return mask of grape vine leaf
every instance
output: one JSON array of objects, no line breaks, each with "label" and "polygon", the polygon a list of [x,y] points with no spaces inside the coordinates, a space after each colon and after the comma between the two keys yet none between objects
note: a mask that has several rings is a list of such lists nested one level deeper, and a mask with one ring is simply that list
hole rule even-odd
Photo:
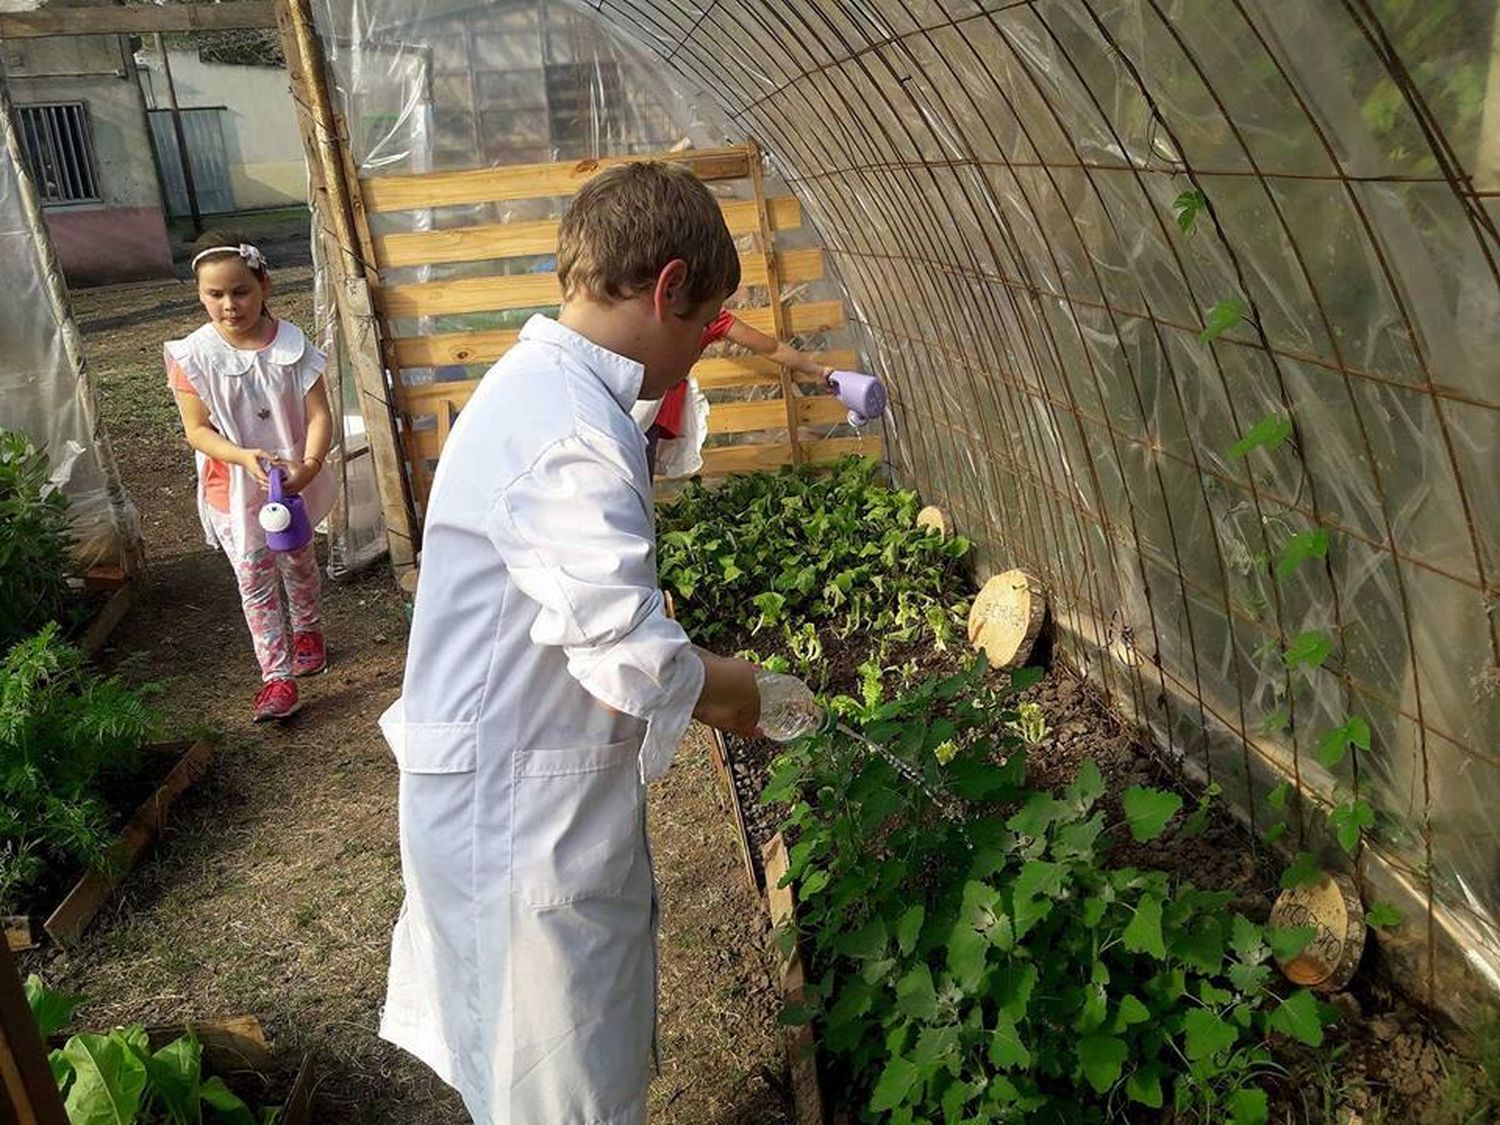
[{"label": "grape vine leaf", "polygon": [[1284,653],[1285,662],[1288,668],[1294,669],[1300,667],[1318,668],[1324,664],[1333,651],[1333,642],[1326,634],[1318,631],[1306,631],[1295,636]]},{"label": "grape vine leaf", "polygon": [[1207,314],[1205,327],[1199,335],[1200,342],[1207,344],[1226,331],[1242,322],[1250,311],[1248,304],[1240,298],[1234,297],[1219,301]]},{"label": "grape vine leaf", "polygon": [[1240,459],[1256,448],[1264,448],[1269,452],[1284,443],[1293,434],[1293,427],[1289,418],[1279,413],[1274,413],[1264,417],[1252,426],[1230,449],[1230,458]]},{"label": "grape vine leaf", "polygon": [[1334,769],[1343,761],[1349,746],[1353,745],[1363,750],[1369,750],[1371,743],[1371,730],[1366,720],[1359,716],[1351,716],[1340,726],[1324,734],[1319,741],[1317,751],[1318,760],[1327,768]]},{"label": "grape vine leaf", "polygon": [[1283,580],[1289,578],[1303,562],[1310,558],[1324,559],[1327,555],[1329,539],[1326,529],[1319,528],[1313,531],[1296,533],[1289,537],[1281,547],[1276,566],[1276,577]]},{"label": "grape vine leaf", "polygon": [[1181,193],[1174,200],[1172,206],[1178,225],[1185,235],[1193,233],[1198,216],[1207,206],[1207,198],[1201,190],[1192,189]]},{"label": "grape vine leaf", "polygon": [[1281,877],[1280,884],[1284,889],[1316,884],[1324,877],[1324,873],[1316,857],[1308,852],[1299,852],[1291,865],[1286,868]]}]

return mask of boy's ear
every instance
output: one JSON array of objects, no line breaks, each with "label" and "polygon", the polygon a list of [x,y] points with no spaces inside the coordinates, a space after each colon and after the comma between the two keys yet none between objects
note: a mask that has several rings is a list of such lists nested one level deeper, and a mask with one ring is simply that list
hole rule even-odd
[{"label": "boy's ear", "polygon": [[688,276],[688,265],[684,259],[673,259],[661,270],[656,281],[653,294],[653,310],[658,320],[665,321],[669,315],[684,315],[686,302],[685,292]]}]

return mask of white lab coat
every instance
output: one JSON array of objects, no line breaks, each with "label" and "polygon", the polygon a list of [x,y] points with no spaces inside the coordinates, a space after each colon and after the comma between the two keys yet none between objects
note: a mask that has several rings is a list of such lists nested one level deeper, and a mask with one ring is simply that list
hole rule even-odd
[{"label": "white lab coat", "polygon": [[445,443],[426,516],[421,570],[402,696],[380,719],[400,769],[400,836],[406,899],[395,930],[381,1036],[417,1055],[460,1092],[477,1125],[639,1125],[643,1122],[655,1028],[655,896],[645,832],[644,782],[666,771],[702,688],[703,668],[681,628],[665,616],[656,577],[653,514],[643,434],[628,412],[639,392],[643,369],[543,317],[534,317],[515,346],[484,378]]}]

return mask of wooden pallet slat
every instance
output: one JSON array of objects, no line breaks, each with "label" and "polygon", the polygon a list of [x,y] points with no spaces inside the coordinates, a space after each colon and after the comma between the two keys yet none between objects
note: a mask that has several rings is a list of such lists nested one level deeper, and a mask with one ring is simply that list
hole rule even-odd
[{"label": "wooden pallet slat", "polygon": [[[520,330],[477,330],[468,332],[440,333],[423,336],[397,337],[394,341],[394,356],[401,369],[492,363],[516,342]],[[837,300],[791,305],[787,310],[787,326],[793,334],[804,335],[841,328],[845,324],[843,304]],[[774,331],[770,310],[766,308],[737,309],[733,310],[738,319],[762,331]]]},{"label": "wooden pallet slat", "polygon": [[[702,359],[692,371],[702,391],[779,384],[781,380],[780,367],[767,358],[753,355],[737,355]],[[839,370],[850,370],[858,365],[857,354],[849,350],[837,350],[813,354],[816,361]]]},{"label": "wooden pallet slat", "polygon": [[[662,154],[639,155],[462,170],[366,177],[359,180],[367,211],[375,213],[503,201],[570,196],[595,175],[612,166],[662,158]],[[746,149],[736,148],[692,150],[671,154],[669,159],[687,166],[701,179],[708,181],[744,179],[748,174]]]},{"label": "wooden pallet slat", "polygon": [[[741,433],[785,427],[786,414],[784,402],[780,398],[751,402],[714,404],[709,419],[709,434]],[[847,410],[838,399],[829,395],[816,395],[796,399],[793,408],[797,416],[799,426],[832,426],[846,422]]]},{"label": "wooden pallet slat", "polygon": [[[704,449],[701,476],[708,477],[776,469],[784,465],[794,464],[790,442],[709,447]],[[807,459],[813,462],[832,461],[844,456],[882,456],[882,441],[876,437],[864,437],[835,438],[803,443]]]},{"label": "wooden pallet slat", "polygon": [[[702,391],[714,391],[780,385],[779,368],[769,360],[758,356],[734,356],[701,360],[692,371]],[[480,383],[478,378],[413,384],[397,384],[395,391],[398,408],[407,415],[420,417],[433,414],[440,402],[461,410]],[[832,351],[814,355],[819,362],[841,370],[852,369],[858,362],[853,351]]]},{"label": "wooden pallet slat", "polygon": [[[547,219],[507,223],[488,223],[425,231],[399,232],[374,236],[374,247],[378,263],[382,268],[398,268],[555,254],[557,250],[559,219]],[[727,200],[720,203],[731,236],[740,237],[755,232],[759,222],[754,200]],[[801,206],[793,196],[778,196],[768,201],[772,226],[779,232],[799,229],[802,223]]]},{"label": "wooden pallet slat", "polygon": [[[378,308],[386,318],[430,316],[556,307],[562,299],[553,273],[529,274],[466,277],[440,281],[385,286],[374,291]],[[777,257],[782,278],[791,283],[804,283],[823,278],[823,256],[820,249],[793,251]],[[742,288],[766,285],[766,265],[758,256],[747,255],[742,261]]]}]

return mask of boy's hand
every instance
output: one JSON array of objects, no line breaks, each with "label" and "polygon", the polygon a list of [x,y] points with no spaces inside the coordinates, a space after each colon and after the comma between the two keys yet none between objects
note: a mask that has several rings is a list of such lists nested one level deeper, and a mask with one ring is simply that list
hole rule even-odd
[{"label": "boy's hand", "polygon": [[698,653],[704,665],[705,676],[694,717],[705,724],[746,737],[754,737],[757,732],[760,714],[760,695],[755,681],[756,665],[742,659],[721,657],[700,649]]},{"label": "boy's hand", "polygon": [[269,480],[265,466],[277,462],[278,459],[263,449],[241,449],[236,462],[249,473],[263,487],[269,487]]}]

